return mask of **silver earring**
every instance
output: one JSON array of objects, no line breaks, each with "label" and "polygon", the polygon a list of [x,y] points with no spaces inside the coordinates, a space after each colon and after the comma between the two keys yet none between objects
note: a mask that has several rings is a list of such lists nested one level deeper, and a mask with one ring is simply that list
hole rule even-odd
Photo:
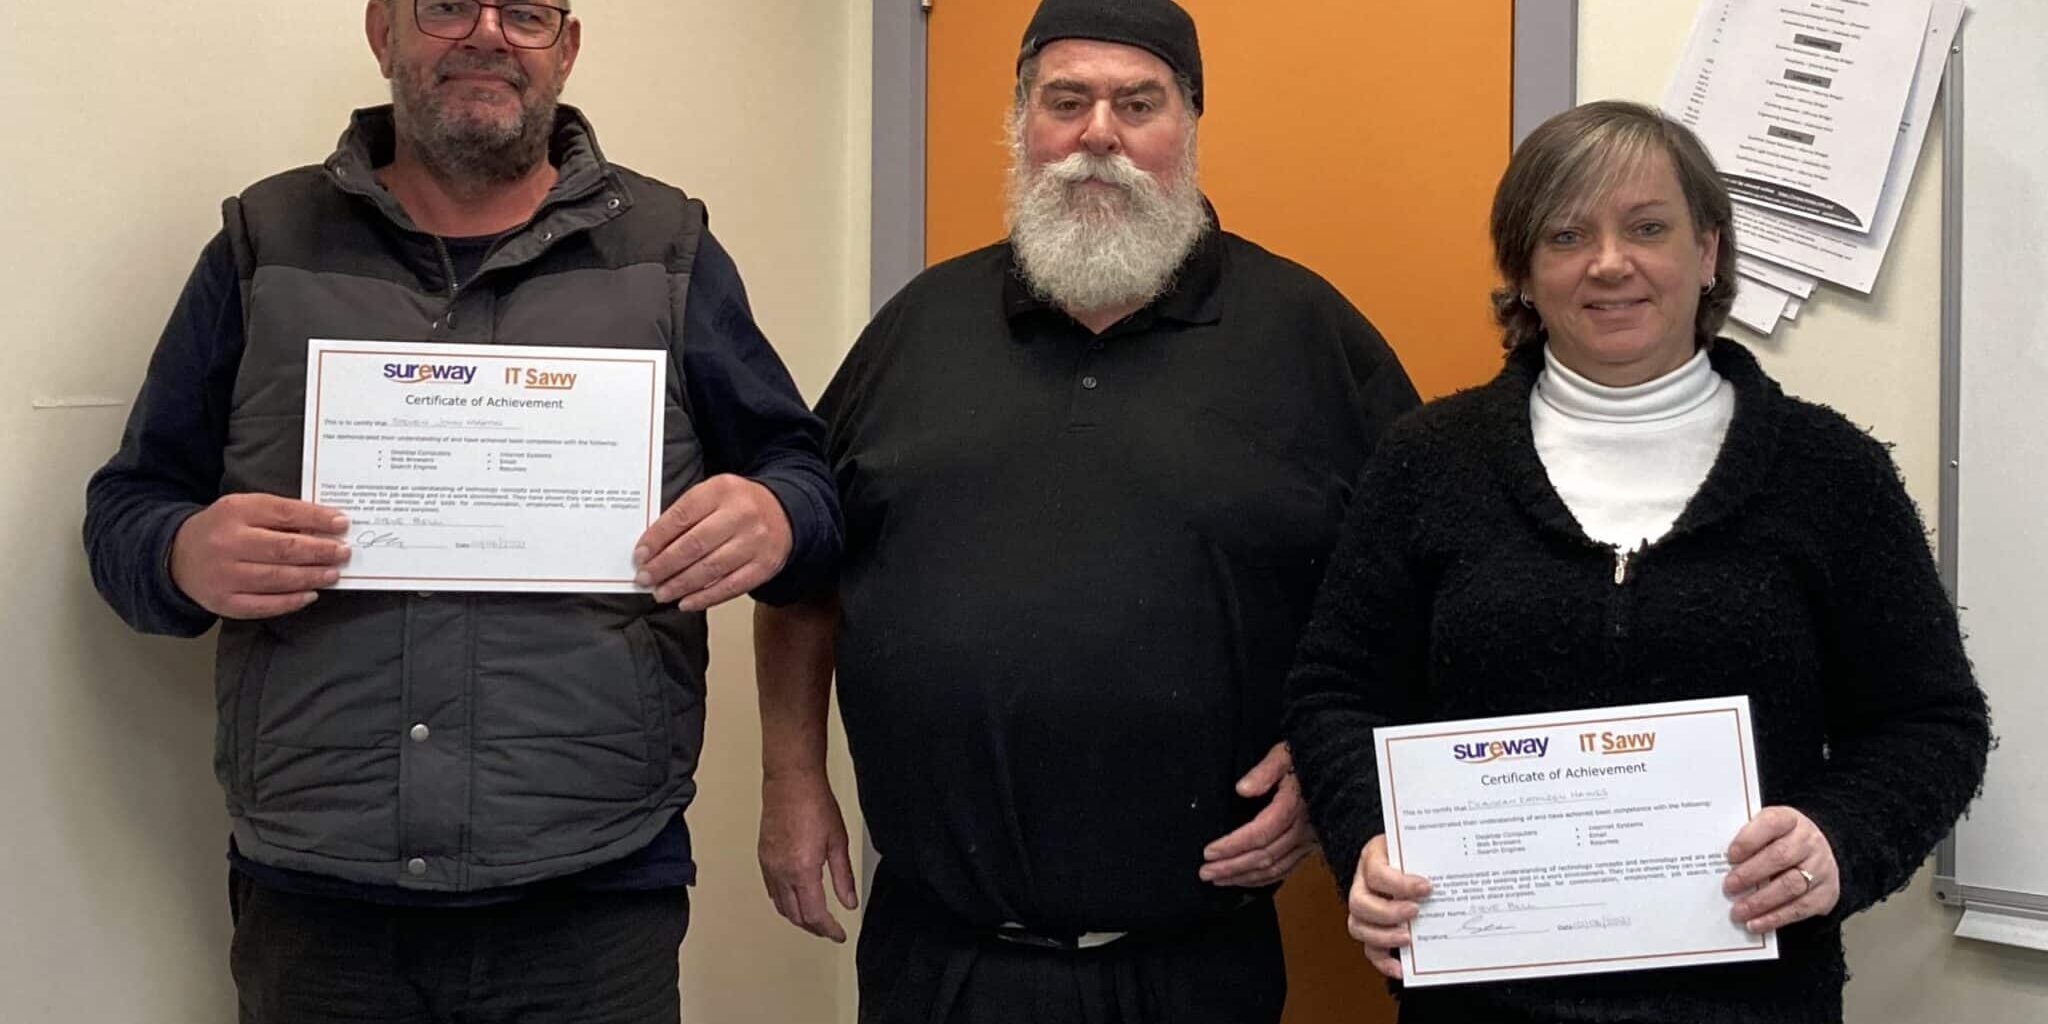
[{"label": "silver earring", "polygon": [[1702,290],[1702,294],[1710,293],[1715,287],[1717,283],[1717,276],[1710,276]]},{"label": "silver earring", "polygon": [[1527,308],[1534,308],[1532,300],[1528,297],[1526,293],[1522,293],[1518,296],[1520,304]]}]

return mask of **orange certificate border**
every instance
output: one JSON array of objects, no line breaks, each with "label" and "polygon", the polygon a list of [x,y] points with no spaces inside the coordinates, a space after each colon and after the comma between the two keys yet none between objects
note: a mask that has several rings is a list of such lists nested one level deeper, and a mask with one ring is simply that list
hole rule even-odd
[{"label": "orange certificate border", "polygon": [[[643,527],[651,524],[657,516],[661,478],[656,461],[660,458],[663,423],[661,389],[654,359],[545,356],[547,362],[620,363],[645,366],[650,380],[649,477],[657,484],[646,494]],[[445,347],[417,350],[328,348],[320,350],[308,385],[313,391],[314,409],[309,492],[318,495],[321,408],[326,357],[330,354],[432,358],[452,356]],[[430,584],[470,583],[533,583],[575,585],[606,585],[633,584],[633,577],[597,579],[505,576],[465,577],[344,574],[339,579]],[[461,355],[460,359],[482,361],[524,359],[515,350],[503,355]]]},{"label": "orange certificate border", "polygon": [[[1648,962],[1662,959],[1753,951],[1766,948],[1766,939],[1760,933],[1753,944],[1733,947],[1541,962],[1521,962],[1451,969],[1424,970],[1421,965],[1419,953],[1411,944],[1410,959],[1415,976],[1439,976],[1507,970],[1561,967],[1643,961],[1646,967],[1656,966]],[[1741,762],[1741,779],[1748,818],[1753,819],[1760,809],[1749,783],[1749,752],[1741,715],[1736,708],[1721,708],[1534,724],[1520,728],[1551,729],[1671,719],[1707,715],[1728,715],[1733,717]],[[1468,734],[1470,729],[1458,729],[1419,735],[1390,737],[1382,741],[1388,777],[1388,794],[1395,825],[1391,839],[1405,871],[1407,862],[1402,850],[1400,816],[1392,745],[1397,742],[1445,738]]]}]

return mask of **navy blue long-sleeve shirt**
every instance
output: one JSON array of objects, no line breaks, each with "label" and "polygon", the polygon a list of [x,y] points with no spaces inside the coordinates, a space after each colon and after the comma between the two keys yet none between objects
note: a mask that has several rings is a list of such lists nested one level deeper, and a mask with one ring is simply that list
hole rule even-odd
[{"label": "navy blue long-sleeve shirt", "polygon": [[[92,576],[101,594],[125,622],[141,632],[192,637],[209,630],[216,618],[181,592],[169,576],[170,543],[186,519],[220,497],[231,397],[245,343],[240,287],[232,250],[224,233],[206,245],[161,336],[126,427],[120,449],[88,482],[84,538]],[[707,231],[701,241],[689,287],[681,340],[681,358],[691,421],[703,446],[706,474],[732,473],[756,480],[776,495],[789,520],[793,544],[783,570],[751,595],[769,604],[793,601],[832,578],[843,541],[837,492],[822,457],[823,425],[807,406],[783,364],[756,324],[736,264]],[[642,889],[688,884],[695,880],[688,835],[679,819],[637,855],[549,884],[591,889]],[[459,905],[513,898],[515,892],[440,894],[353,883],[258,865],[230,852],[235,866],[268,884],[319,894],[407,904]],[[462,277],[476,272],[494,239],[449,239],[450,252]]]}]

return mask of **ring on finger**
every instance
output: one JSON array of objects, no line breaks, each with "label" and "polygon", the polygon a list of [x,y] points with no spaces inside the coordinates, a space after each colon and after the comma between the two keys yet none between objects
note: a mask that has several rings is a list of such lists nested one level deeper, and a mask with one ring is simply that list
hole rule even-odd
[{"label": "ring on finger", "polygon": [[1810,891],[1816,885],[1816,877],[1810,872],[1802,867],[1795,867],[1793,870],[1804,879],[1804,886],[1802,893]]}]

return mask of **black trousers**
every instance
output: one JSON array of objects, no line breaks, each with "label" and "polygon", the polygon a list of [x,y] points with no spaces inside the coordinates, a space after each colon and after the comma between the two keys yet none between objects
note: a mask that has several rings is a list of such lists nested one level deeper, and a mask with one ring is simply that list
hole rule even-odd
[{"label": "black trousers", "polygon": [[1180,932],[1132,935],[1097,948],[1070,951],[1033,948],[967,930],[882,867],[863,920],[856,961],[860,993],[859,1024],[1276,1024],[1285,1003],[1285,971],[1276,912],[1271,900],[1262,896],[1223,917]]},{"label": "black trousers", "polygon": [[241,1024],[525,1024],[677,1024],[680,1017],[677,952],[689,922],[687,889],[622,892],[563,891],[499,905],[458,909],[404,908],[302,895],[261,886],[240,873],[230,873],[230,903],[235,925],[229,963],[238,989]]}]

